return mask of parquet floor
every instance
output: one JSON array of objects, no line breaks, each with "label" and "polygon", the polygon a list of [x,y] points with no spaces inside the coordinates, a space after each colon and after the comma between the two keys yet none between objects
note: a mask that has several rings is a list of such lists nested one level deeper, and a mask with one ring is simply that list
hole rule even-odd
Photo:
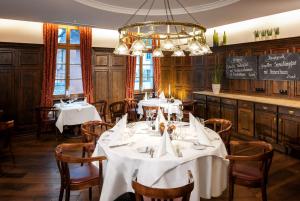
[{"label": "parquet floor", "polygon": [[[61,139],[57,142],[53,136],[45,136],[40,140],[36,140],[34,135],[30,136],[15,137],[13,140],[13,147],[16,159],[16,165],[13,166],[9,156],[2,157],[1,160],[5,174],[0,177],[0,201],[54,201],[58,200],[60,181],[59,173],[56,164],[53,151],[56,145],[63,142],[72,142],[81,141],[78,139]],[[269,201],[300,201],[300,160],[280,153],[276,152],[273,161],[270,172],[268,189]],[[236,186],[235,191],[235,201],[260,201],[260,190]],[[88,195],[87,191],[71,192],[71,200],[78,201],[88,200]],[[225,191],[222,196],[212,199],[214,201],[223,201],[227,200],[227,192]],[[93,200],[99,200],[99,193],[95,187],[93,190]]]}]

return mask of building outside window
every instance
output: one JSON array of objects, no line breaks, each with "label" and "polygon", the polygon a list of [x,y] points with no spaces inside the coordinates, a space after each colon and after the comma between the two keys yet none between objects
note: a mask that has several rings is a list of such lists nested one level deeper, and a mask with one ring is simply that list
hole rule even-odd
[{"label": "building outside window", "polygon": [[80,33],[77,27],[71,26],[67,26],[61,25],[63,26],[59,26],[58,35],[58,46],[56,64],[56,74],[54,92],[54,96],[63,96],[71,94],[83,94],[82,77],[81,67],[80,50]]},{"label": "building outside window", "polygon": [[153,66],[152,53],[144,53],[143,56],[137,56],[136,63],[136,71],[135,86],[134,88],[136,92],[149,91],[153,90]]}]

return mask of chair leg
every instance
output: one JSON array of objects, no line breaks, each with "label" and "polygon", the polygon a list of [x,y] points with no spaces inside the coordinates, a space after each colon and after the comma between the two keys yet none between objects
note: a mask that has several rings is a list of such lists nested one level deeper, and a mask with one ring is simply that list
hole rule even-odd
[{"label": "chair leg", "polygon": [[233,201],[234,191],[234,184],[232,180],[230,178],[229,180],[229,190],[228,201]]},{"label": "chair leg", "polygon": [[[82,149],[82,158],[85,158],[85,154],[86,150],[84,146]],[[83,163],[81,163],[81,166],[83,166]]]},{"label": "chair leg", "polygon": [[92,201],[92,187],[89,187],[89,201]]},{"label": "chair leg", "polygon": [[64,188],[62,184],[60,188],[59,201],[62,201],[64,192]]},{"label": "chair leg", "polygon": [[261,188],[262,197],[262,201],[267,201],[267,190],[266,185],[263,185]]},{"label": "chair leg", "polygon": [[65,201],[70,201],[70,188],[68,187],[67,186],[66,191]]}]

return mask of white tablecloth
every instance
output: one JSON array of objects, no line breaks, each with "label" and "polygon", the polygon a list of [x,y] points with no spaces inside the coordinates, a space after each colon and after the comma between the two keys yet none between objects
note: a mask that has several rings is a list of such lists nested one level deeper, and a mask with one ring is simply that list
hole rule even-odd
[{"label": "white tablecloth", "polygon": [[162,112],[168,113],[169,109],[170,110],[170,114],[177,113],[179,112],[179,105],[183,104],[182,103],[180,100],[176,99],[175,98],[174,103],[168,103],[166,99],[153,98],[153,99],[144,100],[140,100],[138,104],[138,114],[144,115],[143,114],[143,106],[157,106],[162,108],[165,110]]},{"label": "white tablecloth", "polygon": [[56,126],[62,134],[63,130],[63,126],[66,125],[76,125],[81,124],[88,121],[99,120],[101,120],[100,116],[96,109],[93,105],[87,103],[81,102],[74,102],[76,103],[66,104],[62,106],[62,104],[57,104],[53,105],[59,110],[59,113],[58,118],[56,122]]},{"label": "white tablecloth", "polygon": [[[194,189],[191,195],[191,201],[199,201],[200,197],[208,199],[215,197],[220,196],[227,186],[227,176],[228,160],[224,159],[227,154],[226,149],[221,139],[211,141],[213,147],[208,147],[203,150],[197,150],[193,148],[193,143],[185,141],[173,140],[172,143],[180,146],[183,157],[179,157],[167,155],[160,158],[151,158],[148,153],[140,153],[136,150],[142,146],[150,146],[157,148],[160,142],[161,136],[156,132],[145,129],[145,122],[137,122],[134,127],[129,129],[129,133],[135,134],[127,140],[134,142],[128,145],[112,148],[109,147],[110,139],[114,132],[105,132],[99,140],[93,155],[105,155],[108,159],[104,166],[104,181],[100,201],[112,201],[125,192],[133,192],[131,185],[132,174],[138,168],[138,182],[148,186],[164,188],[168,188],[181,186],[187,184],[187,171],[191,169],[194,179]],[[181,133],[189,133],[189,127],[181,127]],[[210,134],[214,135],[215,138],[219,135],[213,131],[209,130]]]}]

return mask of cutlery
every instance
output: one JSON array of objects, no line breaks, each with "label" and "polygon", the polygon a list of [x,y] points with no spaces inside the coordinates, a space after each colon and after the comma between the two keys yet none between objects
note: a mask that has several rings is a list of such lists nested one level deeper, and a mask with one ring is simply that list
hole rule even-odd
[{"label": "cutlery", "polygon": [[129,144],[131,143],[122,143],[124,144],[112,145],[108,147],[110,148],[114,148],[128,145]]},{"label": "cutlery", "polygon": [[215,148],[216,147],[212,145],[208,145],[202,144],[198,142],[193,142],[194,145],[199,146],[199,145],[202,146]]}]

